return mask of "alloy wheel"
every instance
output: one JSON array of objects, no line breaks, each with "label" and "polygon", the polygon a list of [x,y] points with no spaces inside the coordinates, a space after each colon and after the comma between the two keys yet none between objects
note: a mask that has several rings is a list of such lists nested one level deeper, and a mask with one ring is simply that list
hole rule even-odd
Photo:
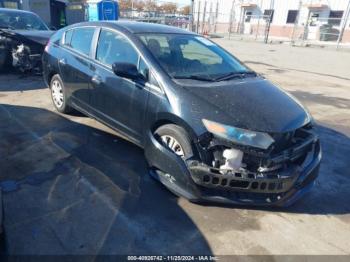
[{"label": "alloy wheel", "polygon": [[58,80],[54,80],[52,83],[51,90],[52,98],[54,103],[57,108],[61,108],[63,106],[64,100],[63,89],[61,84]]},{"label": "alloy wheel", "polygon": [[178,141],[173,137],[168,135],[164,135],[160,137],[164,145],[166,146],[177,155],[181,157],[184,157],[184,152],[182,147]]}]

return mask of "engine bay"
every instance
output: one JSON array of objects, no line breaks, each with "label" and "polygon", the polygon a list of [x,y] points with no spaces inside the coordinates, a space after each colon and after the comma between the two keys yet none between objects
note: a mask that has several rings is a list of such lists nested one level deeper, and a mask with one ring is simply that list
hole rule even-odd
[{"label": "engine bay", "polygon": [[1,53],[0,66],[0,70],[9,70],[11,67],[18,71],[22,73],[32,72],[37,74],[41,74],[41,57],[45,47],[42,43],[36,42],[32,40],[14,32],[4,31],[6,30],[0,30],[0,47]]}]

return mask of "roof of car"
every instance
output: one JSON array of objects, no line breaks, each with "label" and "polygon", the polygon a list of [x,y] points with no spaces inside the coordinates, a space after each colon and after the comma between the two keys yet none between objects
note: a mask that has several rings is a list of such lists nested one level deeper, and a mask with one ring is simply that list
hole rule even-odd
[{"label": "roof of car", "polygon": [[187,34],[193,34],[192,32],[179,28],[176,27],[159,24],[142,22],[123,20],[118,20],[120,21],[110,21],[88,22],[84,22],[76,25],[90,25],[101,26],[118,29],[118,28],[122,28],[130,32],[131,33],[160,33]]},{"label": "roof of car", "polygon": [[33,14],[34,13],[29,11],[16,9],[8,8],[0,8],[0,12],[3,11],[7,12],[20,13],[29,13]]}]

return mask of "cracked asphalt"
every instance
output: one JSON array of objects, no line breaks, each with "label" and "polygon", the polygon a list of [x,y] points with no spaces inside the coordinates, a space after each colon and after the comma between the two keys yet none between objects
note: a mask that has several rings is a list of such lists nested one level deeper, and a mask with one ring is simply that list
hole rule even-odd
[{"label": "cracked asphalt", "polygon": [[8,254],[28,254],[213,254],[217,255],[240,254],[350,254],[350,88],[350,53],[328,50],[292,47],[285,45],[265,45],[260,43],[232,41],[218,39],[217,41],[249,66],[298,98],[314,116],[321,139],[324,154],[319,178],[311,192],[292,207],[281,209],[258,209],[241,207],[191,204],[184,199],[177,198],[148,176],[146,163],[142,150],[119,136],[115,132],[91,119],[80,114],[62,115],[54,111],[49,94],[40,77],[11,74],[0,74],[0,185],[3,192],[4,224]]}]

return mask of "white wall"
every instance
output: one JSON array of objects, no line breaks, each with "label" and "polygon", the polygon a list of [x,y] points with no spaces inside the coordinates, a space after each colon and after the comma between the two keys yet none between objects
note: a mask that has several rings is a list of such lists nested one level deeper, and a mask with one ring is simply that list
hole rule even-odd
[{"label": "white wall", "polygon": [[[207,3],[206,14],[207,12],[206,21],[209,19],[209,13],[211,2],[213,6],[212,11],[215,12],[217,2],[219,6],[217,23],[229,23],[231,14],[232,5],[234,2],[234,20],[238,22],[240,19],[242,10],[241,5],[245,3],[248,4],[256,4],[256,7],[249,10],[253,12],[253,16],[258,16],[263,14],[265,9],[274,9],[274,16],[272,24],[277,25],[286,25],[288,10],[298,10],[299,4],[299,0],[195,0],[195,21],[197,21],[198,10],[200,1],[200,12],[201,12],[199,21],[202,22],[205,2]],[[320,15],[320,19],[325,21],[328,18],[330,10],[338,11],[343,9],[344,13],[343,16],[344,18],[347,5],[349,0],[302,0],[302,3],[299,18],[300,24],[308,19],[309,11],[308,5],[313,4],[323,4],[327,6],[327,8],[323,9]]]}]

